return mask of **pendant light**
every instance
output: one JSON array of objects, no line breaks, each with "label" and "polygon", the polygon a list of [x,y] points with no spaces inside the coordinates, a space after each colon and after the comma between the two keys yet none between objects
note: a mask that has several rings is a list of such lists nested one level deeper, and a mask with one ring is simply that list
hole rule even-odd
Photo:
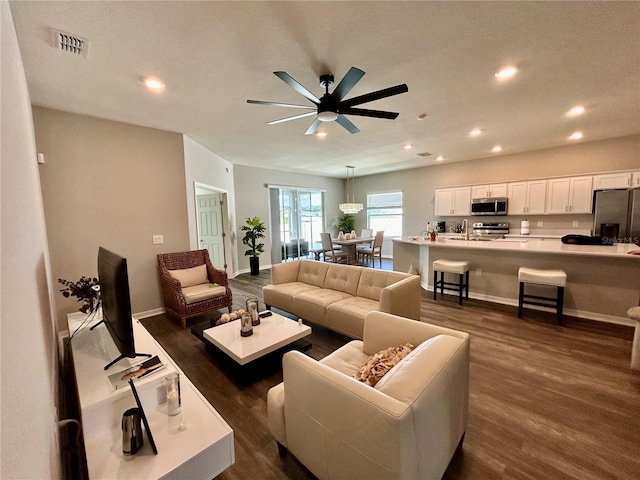
[{"label": "pendant light", "polygon": [[[354,191],[355,187],[355,167],[351,166],[347,166],[347,186],[346,184],[347,195],[346,202],[339,204],[339,210],[346,214],[356,214],[360,212],[363,208],[363,203],[355,203],[355,195]],[[349,190],[352,189],[351,202],[349,196]]]}]

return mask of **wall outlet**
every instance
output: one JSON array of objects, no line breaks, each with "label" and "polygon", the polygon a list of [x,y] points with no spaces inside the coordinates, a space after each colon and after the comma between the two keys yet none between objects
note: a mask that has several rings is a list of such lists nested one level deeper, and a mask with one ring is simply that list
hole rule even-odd
[{"label": "wall outlet", "polygon": [[537,227],[543,227],[544,223],[543,221],[538,221],[537,223]]},{"label": "wall outlet", "polygon": [[475,270],[475,275],[478,276],[482,276],[482,269],[479,268]]},{"label": "wall outlet", "polygon": [[573,228],[574,227],[578,227],[579,226],[579,222],[578,220],[574,220],[572,223]]},{"label": "wall outlet", "polygon": [[153,244],[156,245],[162,244],[164,243],[163,236],[164,235],[153,235]]}]

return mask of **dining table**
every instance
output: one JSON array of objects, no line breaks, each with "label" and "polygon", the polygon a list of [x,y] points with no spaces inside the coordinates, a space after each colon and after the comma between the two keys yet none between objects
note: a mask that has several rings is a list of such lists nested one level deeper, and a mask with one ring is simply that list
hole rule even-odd
[{"label": "dining table", "polygon": [[344,239],[332,238],[332,244],[341,246],[342,250],[348,253],[347,259],[349,264],[357,264],[357,244],[372,244],[375,238],[373,237],[358,237],[350,239]]}]

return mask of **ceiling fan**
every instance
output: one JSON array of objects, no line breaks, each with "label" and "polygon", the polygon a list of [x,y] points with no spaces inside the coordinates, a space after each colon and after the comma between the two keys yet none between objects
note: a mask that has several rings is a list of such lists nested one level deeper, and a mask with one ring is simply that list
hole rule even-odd
[{"label": "ceiling fan", "polygon": [[398,85],[359,96],[344,100],[344,98],[364,75],[365,72],[355,67],[351,67],[347,73],[333,91],[329,94],[329,89],[334,83],[334,76],[330,74],[320,75],[320,85],[325,88],[325,93],[320,99],[285,72],[277,71],[273,73],[296,91],[312,102],[313,106],[253,100],[247,100],[247,103],[278,106],[290,108],[305,109],[312,111],[268,122],[268,126],[315,115],[317,116],[304,135],[314,134],[322,122],[335,121],[353,134],[361,131],[344,115],[352,115],[388,119],[398,118],[399,112],[392,112],[358,108],[352,107],[409,91],[406,84]]}]

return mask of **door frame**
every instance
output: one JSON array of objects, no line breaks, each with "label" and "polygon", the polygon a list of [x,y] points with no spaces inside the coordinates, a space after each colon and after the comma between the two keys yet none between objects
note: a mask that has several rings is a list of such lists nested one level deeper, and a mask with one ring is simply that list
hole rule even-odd
[{"label": "door frame", "polygon": [[[196,181],[194,181],[194,196],[196,223],[196,236],[199,237],[200,227],[198,196],[198,189],[207,190],[212,193],[217,193],[222,195],[222,214],[223,246],[224,270],[229,274],[228,268],[230,264],[229,257],[231,250],[231,239],[229,233],[229,227],[230,223],[229,218],[229,212],[228,191],[226,190]],[[200,246],[200,242],[198,237],[198,246]]]}]

